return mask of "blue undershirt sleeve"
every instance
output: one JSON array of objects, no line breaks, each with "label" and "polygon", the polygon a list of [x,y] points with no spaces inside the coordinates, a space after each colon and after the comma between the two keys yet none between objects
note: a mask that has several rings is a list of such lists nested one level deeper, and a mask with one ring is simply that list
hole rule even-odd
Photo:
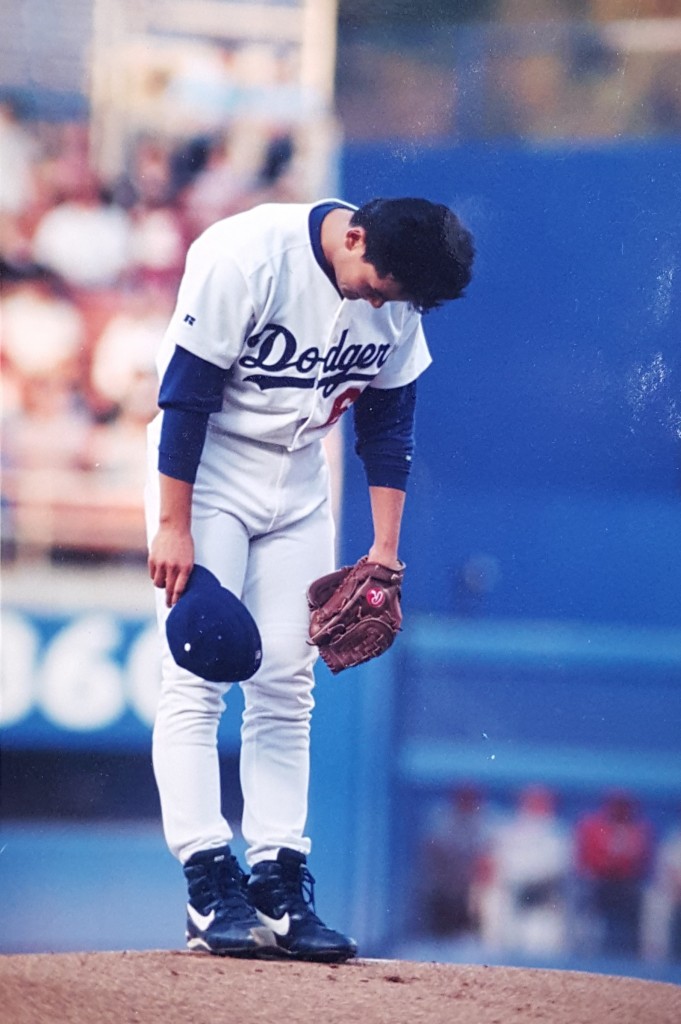
[{"label": "blue undershirt sleeve", "polygon": [[380,486],[406,490],[414,449],[414,424],[416,397],[416,380],[401,387],[389,389],[367,388],[354,404],[355,450],[363,461],[369,486]]},{"label": "blue undershirt sleeve", "polygon": [[197,356],[177,345],[162,380],[158,403],[163,412],[158,464],[159,471],[166,475],[194,484],[206,435],[209,414],[220,410],[222,406],[222,397],[228,371]]},{"label": "blue undershirt sleeve", "polygon": [[158,469],[162,474],[193,484],[195,481],[199,463],[205,440],[209,414],[169,408],[164,410],[158,454]]}]

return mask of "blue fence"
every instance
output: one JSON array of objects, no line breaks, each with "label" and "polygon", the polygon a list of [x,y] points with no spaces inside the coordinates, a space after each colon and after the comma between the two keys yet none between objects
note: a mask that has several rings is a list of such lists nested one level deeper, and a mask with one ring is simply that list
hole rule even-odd
[{"label": "blue fence", "polygon": [[[374,195],[420,194],[453,204],[474,231],[479,251],[475,277],[467,297],[425,318],[435,363],[419,383],[416,462],[405,522],[403,551],[409,566],[405,599],[415,611],[460,611],[459,574],[472,557],[485,554],[495,562],[497,581],[474,610],[490,615],[676,625],[681,621],[681,465],[681,282],[677,267],[681,245],[678,197],[681,192],[681,146],[615,146],[589,151],[564,148],[480,147],[406,149],[396,144],[394,148],[364,146],[347,149],[344,162],[345,196],[359,203]],[[345,546],[348,559],[366,544],[368,512],[362,473],[351,461],[345,504]]]}]

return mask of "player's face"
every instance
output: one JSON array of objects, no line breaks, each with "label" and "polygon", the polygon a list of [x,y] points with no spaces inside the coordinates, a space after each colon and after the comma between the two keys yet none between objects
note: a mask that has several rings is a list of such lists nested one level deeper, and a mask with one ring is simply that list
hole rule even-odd
[{"label": "player's face", "polygon": [[344,298],[350,300],[363,299],[375,308],[379,308],[387,302],[396,301],[409,301],[401,285],[392,276],[380,277],[374,265],[365,260],[364,229],[357,227],[351,227],[346,234],[344,247],[334,266],[338,287]]}]

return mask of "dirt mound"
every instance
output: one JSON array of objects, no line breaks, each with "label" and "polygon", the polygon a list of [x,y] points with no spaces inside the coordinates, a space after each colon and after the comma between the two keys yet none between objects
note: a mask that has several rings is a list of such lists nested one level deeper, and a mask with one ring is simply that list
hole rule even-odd
[{"label": "dirt mound", "polygon": [[283,962],[243,961],[179,952],[150,952],[41,954],[0,957],[0,1003],[3,1020],[11,1024],[203,1024],[270,1024],[274,1021],[289,1021],[295,1024],[369,1024],[386,1021],[392,1024],[523,1024],[536,1021],[545,1024],[677,1024],[681,1019],[681,987],[649,981],[572,972],[395,961],[360,960],[342,966]]}]

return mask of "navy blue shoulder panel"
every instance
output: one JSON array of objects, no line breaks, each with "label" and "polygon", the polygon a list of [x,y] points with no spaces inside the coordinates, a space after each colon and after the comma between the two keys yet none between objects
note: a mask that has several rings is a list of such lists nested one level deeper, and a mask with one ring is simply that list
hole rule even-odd
[{"label": "navy blue shoulder panel", "polygon": [[354,210],[354,208],[339,202],[330,202],[317,205],[310,212],[308,220],[308,226],[311,244],[316,261],[334,286],[338,290],[335,274],[331,265],[324,254],[321,243],[321,230],[322,222],[329,213],[336,209],[345,209]]}]

